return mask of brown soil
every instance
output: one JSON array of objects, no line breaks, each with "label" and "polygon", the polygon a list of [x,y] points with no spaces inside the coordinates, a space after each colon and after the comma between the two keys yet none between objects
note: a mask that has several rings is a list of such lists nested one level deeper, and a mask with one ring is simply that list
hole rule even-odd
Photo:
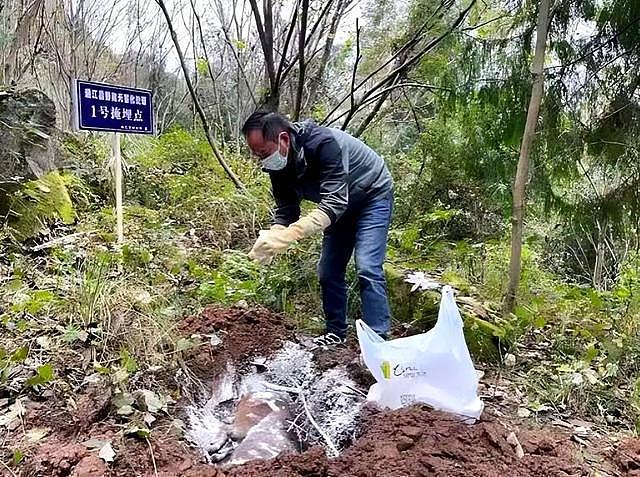
[{"label": "brown soil", "polygon": [[633,476],[640,476],[640,439],[632,439],[623,443],[615,452],[614,461],[620,470],[624,471],[624,475]]},{"label": "brown soil", "polygon": [[111,405],[112,391],[105,381],[89,385],[80,396],[76,404],[76,409],[74,413],[74,421],[77,426],[81,427],[89,425],[102,419],[107,416]]},{"label": "brown soil", "polygon": [[275,314],[265,309],[226,308],[210,306],[203,311],[201,315],[188,317],[181,322],[179,330],[187,336],[195,334],[202,335],[209,335],[214,333],[223,341],[218,346],[212,347],[207,345],[199,347],[187,353],[186,359],[190,367],[196,374],[211,377],[212,373],[212,367],[218,367],[230,361],[238,364],[255,356],[265,356],[279,348],[284,340],[294,339],[293,328],[282,315]]},{"label": "brown soil", "polygon": [[328,460],[316,451],[299,455],[281,457],[272,462],[255,462],[234,469],[227,475],[248,477],[272,475],[287,476],[299,476],[314,475],[330,477],[347,476],[369,477],[380,476],[520,476],[578,476],[589,475],[588,469],[576,459],[576,449],[567,436],[539,431],[535,433],[521,432],[518,436],[526,455],[521,459],[517,458],[513,449],[505,440],[510,431],[494,419],[472,425],[465,424],[450,415],[433,411],[425,407],[414,407],[386,413],[373,412],[366,418],[363,435],[336,460]]},{"label": "brown soil", "polygon": [[[578,447],[564,434],[540,429],[523,431],[516,433],[526,455],[521,459],[517,458],[512,447],[506,441],[509,430],[492,417],[473,425],[463,423],[451,416],[421,406],[383,413],[370,409],[363,425],[363,433],[352,446],[336,459],[328,459],[322,449],[316,447],[298,455],[285,455],[270,461],[256,461],[224,471],[213,466],[203,464],[187,445],[174,436],[156,432],[147,443],[136,439],[126,439],[117,445],[118,459],[108,466],[80,444],[51,440],[40,446],[39,451],[21,475],[74,476],[80,477],[97,476],[155,475],[154,462],[159,476],[212,477],[316,477],[440,476],[514,476],[582,476],[593,475],[587,465],[580,461]],[[621,445],[614,459],[620,470],[610,475],[638,475],[640,441],[632,440]],[[149,444],[153,450],[153,460],[149,451]]]},{"label": "brown soil", "polygon": [[[155,476],[216,477],[258,477],[419,476],[590,476],[589,465],[585,464],[577,446],[567,434],[545,428],[512,429],[486,412],[481,422],[473,425],[464,424],[452,416],[421,407],[384,412],[365,408],[360,437],[336,459],[328,459],[321,448],[313,448],[301,454],[285,455],[270,461],[257,461],[225,470],[203,463],[199,455],[181,439],[180,434],[171,424],[172,416],[158,419],[148,440],[122,436],[123,421],[115,417],[111,404],[112,391],[106,385],[89,385],[75,396],[75,406],[71,411],[63,400],[29,406],[22,434],[32,428],[47,426],[51,432],[38,443],[21,449],[26,454],[25,463],[15,470],[17,476]],[[185,319],[179,327],[184,335],[216,333],[223,341],[216,347],[205,345],[191,350],[185,358],[189,367],[210,378],[230,360],[238,364],[255,355],[266,355],[280,346],[283,339],[293,339],[293,333],[282,317],[263,310],[227,309],[211,307],[200,316]],[[372,383],[369,374],[359,366],[357,343],[350,342],[348,346],[334,351],[316,353],[315,360],[320,370],[345,364],[356,382],[365,385]],[[616,451],[603,457],[615,470],[608,475],[640,475],[640,440],[630,440],[619,446]],[[106,464],[83,444],[90,438],[110,441],[116,453],[116,461]],[[511,429],[515,431],[526,455],[521,459],[517,459],[513,447],[505,440]],[[5,454],[5,463],[11,455]]]},{"label": "brown soil", "polygon": [[[76,436],[89,431],[94,425],[107,417],[111,408],[112,390],[105,381],[94,384],[90,384],[82,388],[74,398],[74,403],[63,403],[58,396],[44,402],[28,402],[25,423],[25,428],[42,428],[55,429],[57,435]],[[59,402],[53,406],[51,400]]]}]

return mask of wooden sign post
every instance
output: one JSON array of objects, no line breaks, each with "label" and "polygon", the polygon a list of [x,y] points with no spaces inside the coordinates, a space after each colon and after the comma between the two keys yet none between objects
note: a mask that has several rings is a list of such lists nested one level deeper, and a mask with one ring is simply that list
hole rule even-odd
[{"label": "wooden sign post", "polygon": [[154,121],[151,92],[147,90],[80,80],[74,80],[72,91],[74,125],[77,130],[112,132],[112,162],[115,198],[116,232],[116,238],[119,245],[124,242],[123,193],[122,160],[121,156],[120,133],[137,134],[154,134]]},{"label": "wooden sign post", "polygon": [[113,133],[112,144],[113,171],[115,198],[116,226],[116,232],[117,242],[120,246],[124,241],[124,229],[123,206],[122,181],[122,167],[120,141],[120,133]]}]

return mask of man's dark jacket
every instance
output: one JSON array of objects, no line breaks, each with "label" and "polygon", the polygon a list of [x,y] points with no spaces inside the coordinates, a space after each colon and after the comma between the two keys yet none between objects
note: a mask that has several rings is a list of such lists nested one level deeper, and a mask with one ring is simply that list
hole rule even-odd
[{"label": "man's dark jacket", "polygon": [[393,183],[390,173],[382,158],[364,143],[358,139],[341,130],[319,126],[310,120],[292,124],[292,145],[287,166],[283,171],[270,172],[273,192],[276,204],[274,211],[274,223],[287,225],[298,220],[300,213],[300,205],[302,198],[318,203],[318,208],[327,214],[334,224],[348,209],[354,210],[368,201],[384,197],[392,193]]}]

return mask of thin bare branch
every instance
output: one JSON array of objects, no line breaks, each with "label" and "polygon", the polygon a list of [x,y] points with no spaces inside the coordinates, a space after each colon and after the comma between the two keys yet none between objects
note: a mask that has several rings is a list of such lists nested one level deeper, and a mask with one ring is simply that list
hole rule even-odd
[{"label": "thin bare branch", "polygon": [[218,149],[212,136],[210,127],[204,112],[197,96],[190,78],[185,59],[169,14],[165,4],[163,0],[155,0],[161,9],[166,21],[168,28],[179,58],[186,84],[199,116],[208,141],[214,155],[223,169],[231,180],[239,189],[244,190],[244,186],[230,168]]},{"label": "thin bare branch", "polygon": [[[360,101],[364,100],[379,89],[384,87],[398,75],[406,71],[422,58],[427,53],[433,49],[452,33],[453,33],[466,17],[477,0],[472,0],[468,6],[457,17],[448,30],[431,41],[411,57],[404,61],[385,76],[363,94]],[[354,90],[358,90],[368,82],[374,75],[403,54],[407,53],[410,47],[415,46],[422,38],[422,29],[426,27],[427,23],[425,22],[416,35],[393,55],[381,66],[377,68],[364,79],[355,86]],[[343,97],[325,117],[321,123],[327,123],[331,117],[341,106],[346,100],[350,98],[351,93]],[[436,11],[440,11],[440,6]]]},{"label": "thin bare branch", "polygon": [[306,66],[304,53],[306,40],[307,18],[309,6],[309,0],[302,0],[302,7],[300,17],[299,46],[299,70],[298,83],[293,117],[294,121],[298,121],[301,113],[305,78],[305,72]]}]

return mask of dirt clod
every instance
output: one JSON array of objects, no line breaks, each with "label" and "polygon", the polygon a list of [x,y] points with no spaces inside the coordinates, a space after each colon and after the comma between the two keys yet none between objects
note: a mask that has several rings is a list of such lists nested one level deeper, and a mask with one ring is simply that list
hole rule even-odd
[{"label": "dirt clod", "polygon": [[54,477],[71,475],[77,465],[88,453],[86,448],[80,444],[72,443],[64,443],[56,439],[52,439],[41,445],[36,456],[28,460],[25,469],[25,475],[45,475]]},{"label": "dirt clod", "polygon": [[640,476],[640,440],[636,439],[632,439],[623,443],[617,450],[615,454],[614,460],[619,469],[627,473],[627,475],[636,475]]},{"label": "dirt clod", "polygon": [[398,440],[396,446],[400,452],[405,451],[411,448],[414,444],[414,440],[406,436],[400,436]]},{"label": "dirt clod", "polygon": [[400,429],[400,432],[413,440],[415,440],[419,439],[423,432],[422,428],[415,426],[404,426],[404,427]]},{"label": "dirt clod", "polygon": [[81,459],[72,472],[71,477],[93,477],[105,475],[107,474],[107,469],[106,465],[102,459],[95,455],[87,455]]},{"label": "dirt clod", "polygon": [[75,410],[73,414],[74,420],[76,425],[85,428],[103,418],[107,415],[111,403],[112,393],[112,388],[104,381],[89,385],[82,393],[77,401]]}]

